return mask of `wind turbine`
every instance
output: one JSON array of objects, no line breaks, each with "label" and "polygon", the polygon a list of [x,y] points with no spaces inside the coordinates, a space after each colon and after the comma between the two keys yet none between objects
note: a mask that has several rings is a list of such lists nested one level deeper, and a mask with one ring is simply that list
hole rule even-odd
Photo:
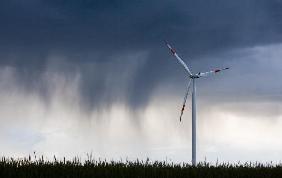
[{"label": "wind turbine", "polygon": [[182,107],[180,117],[180,123],[181,121],[184,110],[186,102],[189,92],[190,87],[192,81],[193,86],[192,97],[192,165],[195,166],[196,166],[196,79],[203,77],[205,77],[211,74],[214,74],[220,72],[220,71],[229,69],[230,68],[225,68],[212,70],[207,72],[201,72],[194,74],[191,71],[185,63],[179,56],[176,52],[175,48],[174,50],[166,41],[166,44],[169,49],[173,55],[184,68],[188,74],[189,80]]}]

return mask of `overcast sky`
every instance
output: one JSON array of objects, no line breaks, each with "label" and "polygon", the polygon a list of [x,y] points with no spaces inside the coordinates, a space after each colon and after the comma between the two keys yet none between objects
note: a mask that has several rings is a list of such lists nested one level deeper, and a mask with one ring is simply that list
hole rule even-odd
[{"label": "overcast sky", "polygon": [[245,161],[280,162],[282,153],[282,30],[282,0],[220,0],[216,1],[206,0],[156,0],[152,1],[132,0],[107,0],[101,1],[81,0],[2,0],[0,4],[0,144],[1,156],[25,156],[35,151],[40,154],[72,157],[78,155],[83,157],[92,152],[94,156],[108,159],[143,158],[149,157],[154,160],[169,160],[179,162],[191,160],[191,96],[184,114],[183,122],[179,123],[179,115],[187,83],[189,79],[186,73],[169,52],[164,44],[167,39],[194,72],[201,72],[220,67],[230,67],[230,69],[219,74],[197,81],[198,93],[197,101],[198,107],[198,161],[228,161],[232,162]]}]

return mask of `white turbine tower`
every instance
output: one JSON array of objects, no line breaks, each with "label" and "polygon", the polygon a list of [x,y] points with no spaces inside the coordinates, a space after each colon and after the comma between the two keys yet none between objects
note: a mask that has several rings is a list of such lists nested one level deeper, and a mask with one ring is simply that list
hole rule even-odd
[{"label": "white turbine tower", "polygon": [[188,67],[184,62],[178,55],[176,52],[175,48],[174,50],[166,41],[166,44],[169,49],[173,55],[174,56],[175,56],[178,61],[185,69],[188,73],[188,77],[190,78],[185,95],[182,108],[181,110],[180,119],[180,123],[183,114],[186,102],[188,96],[191,83],[191,80],[193,85],[192,98],[192,165],[196,166],[196,79],[197,79],[201,77],[205,77],[211,74],[214,74],[220,72],[220,71],[229,69],[230,68],[225,68],[212,70],[208,72],[201,72],[194,74],[192,73]]}]

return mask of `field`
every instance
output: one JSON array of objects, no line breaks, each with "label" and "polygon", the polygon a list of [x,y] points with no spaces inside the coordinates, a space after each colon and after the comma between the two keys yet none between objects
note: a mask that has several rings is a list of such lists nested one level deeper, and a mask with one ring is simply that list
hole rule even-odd
[{"label": "field", "polygon": [[129,178],[133,177],[144,178],[186,178],[229,178],[250,177],[259,178],[277,178],[282,177],[282,165],[263,164],[257,163],[233,164],[227,164],[211,165],[207,163],[199,163],[196,167],[188,164],[177,164],[162,162],[141,161],[137,160],[133,162],[129,161],[117,162],[101,160],[96,161],[92,159],[82,162],[77,157],[72,160],[58,160],[54,157],[54,161],[45,161],[43,157],[35,159],[31,159],[31,157],[20,159],[6,158],[2,156],[0,163],[0,177],[3,178],[89,178],[93,177],[102,178]]}]

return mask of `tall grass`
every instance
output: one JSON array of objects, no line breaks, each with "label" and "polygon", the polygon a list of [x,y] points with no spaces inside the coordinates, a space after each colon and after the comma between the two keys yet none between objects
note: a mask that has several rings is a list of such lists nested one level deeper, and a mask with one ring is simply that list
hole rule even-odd
[{"label": "tall grass", "polygon": [[48,160],[44,160],[43,156],[34,159],[30,156],[27,158],[18,159],[2,157],[0,161],[0,177],[7,178],[88,178],[92,177],[103,178],[130,178],[134,177],[143,178],[169,178],[167,177],[176,178],[190,178],[232,178],[245,177],[252,178],[250,177],[259,178],[278,178],[282,177],[282,165],[264,164],[257,163],[233,164],[226,163],[213,165],[206,163],[199,163],[196,167],[186,163],[178,164],[163,162],[152,162],[148,159],[144,161],[143,160],[129,161],[110,161],[89,159],[83,162],[77,157],[71,160],[65,160],[67,159],[57,160],[56,156],[52,161]]}]

